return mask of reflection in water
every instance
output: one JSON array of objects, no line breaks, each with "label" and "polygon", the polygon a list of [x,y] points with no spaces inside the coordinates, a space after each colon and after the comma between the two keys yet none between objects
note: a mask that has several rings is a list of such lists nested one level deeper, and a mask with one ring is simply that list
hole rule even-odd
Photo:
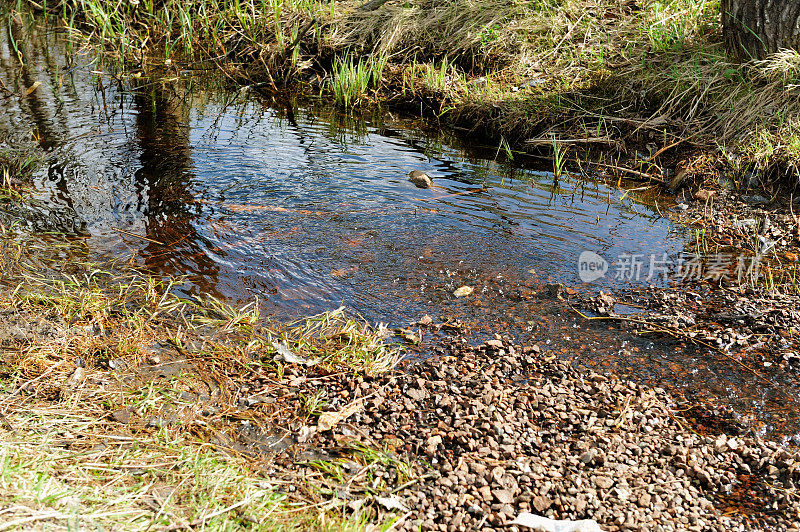
[{"label": "reflection in water", "polygon": [[[256,297],[274,314],[285,318],[345,305],[370,320],[404,324],[428,313],[438,319],[462,320],[465,333],[484,339],[489,332],[504,331],[543,343],[551,352],[658,383],[674,383],[724,400],[768,420],[782,416],[797,421],[797,408],[780,404],[748,375],[722,360],[668,344],[652,344],[596,322],[587,324],[560,301],[536,296],[542,284],[556,281],[580,288],[576,262],[581,250],[591,250],[611,259],[627,252],[647,255],[680,252],[685,242],[659,214],[657,208],[620,191],[566,176],[556,183],[551,172],[529,167],[510,168],[494,160],[496,149],[484,155],[442,134],[421,133],[419,123],[382,114],[366,117],[346,116],[323,106],[300,109],[273,108],[248,95],[214,90],[206,80],[146,81],[131,87],[93,71],[102,70],[92,57],[69,58],[53,34],[11,25],[17,42],[25,43],[20,62],[7,29],[0,32],[0,77],[14,95],[6,98],[0,130],[34,131],[51,158],[36,178],[36,196],[40,209],[73,220],[97,255],[123,256],[159,275],[188,275],[187,293],[210,293],[244,303]],[[436,187],[421,191],[406,180],[410,169],[420,169],[433,177]],[[463,284],[475,288],[473,296],[457,299],[451,294]],[[616,287],[609,275],[596,286]],[[41,87],[25,97],[26,90],[38,81]]]},{"label": "reflection in water", "polygon": [[172,88],[156,84],[147,89],[133,90],[132,104],[135,115],[135,137],[140,149],[138,169],[134,173],[136,185],[140,196],[136,205],[126,204],[121,208],[127,212],[134,208],[145,215],[143,246],[138,252],[144,259],[144,265],[150,272],[173,275],[178,272],[203,279],[212,291],[216,283],[218,272],[217,264],[205,251],[205,241],[194,229],[196,219],[201,213],[194,208],[191,188],[193,176],[193,161],[190,143],[189,106]]}]

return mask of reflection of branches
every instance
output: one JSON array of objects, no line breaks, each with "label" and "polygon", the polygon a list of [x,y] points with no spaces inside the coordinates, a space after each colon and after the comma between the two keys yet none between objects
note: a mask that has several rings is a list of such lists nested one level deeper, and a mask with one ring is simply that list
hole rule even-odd
[{"label": "reflection of branches", "polygon": [[140,167],[135,174],[141,190],[146,191],[146,244],[140,252],[144,258],[146,267],[149,271],[173,274],[177,271],[192,273],[209,286],[203,287],[213,292],[218,276],[218,268],[214,261],[207,253],[209,246],[194,230],[194,221],[197,216],[190,207],[194,203],[190,188],[194,165],[190,143],[190,127],[188,120],[190,105],[173,87],[152,86],[149,92],[138,90],[134,93],[133,104],[136,109],[136,136],[140,149]]}]

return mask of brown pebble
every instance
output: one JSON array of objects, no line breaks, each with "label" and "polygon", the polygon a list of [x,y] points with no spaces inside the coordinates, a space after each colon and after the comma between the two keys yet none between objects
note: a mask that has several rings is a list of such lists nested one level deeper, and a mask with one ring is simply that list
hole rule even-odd
[{"label": "brown pebble", "polygon": [[537,496],[532,499],[530,504],[540,514],[547,510],[553,503],[551,499],[545,496]]},{"label": "brown pebble", "polygon": [[509,504],[513,503],[514,498],[512,492],[506,489],[495,489],[493,492],[494,497],[502,504]]},{"label": "brown pebble", "polygon": [[608,477],[602,476],[598,476],[595,480],[595,484],[602,489],[608,489],[614,484],[614,480]]},{"label": "brown pebble", "polygon": [[130,409],[126,407],[115,411],[111,413],[111,417],[116,421],[123,424],[128,424],[130,420],[131,414]]},{"label": "brown pebble", "polygon": [[707,201],[715,195],[715,192],[704,189],[700,189],[695,192],[693,196],[696,200],[704,202]]},{"label": "brown pebble", "polygon": [[638,505],[643,508],[649,508],[651,501],[651,495],[648,493],[644,493],[639,497],[638,501]]},{"label": "brown pebble", "polygon": [[409,179],[413,184],[419,188],[429,188],[433,185],[432,180],[427,174],[418,170],[414,170],[409,173]]}]

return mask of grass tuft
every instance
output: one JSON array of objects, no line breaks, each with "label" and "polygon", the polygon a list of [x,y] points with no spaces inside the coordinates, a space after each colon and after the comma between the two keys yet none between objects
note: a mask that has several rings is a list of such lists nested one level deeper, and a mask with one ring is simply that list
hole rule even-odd
[{"label": "grass tuft", "polygon": [[[330,502],[331,478],[306,474],[318,468],[290,462],[269,451],[273,435],[291,436],[303,427],[315,429],[327,404],[326,384],[331,378],[354,379],[391,370],[400,361],[399,349],[385,342],[385,330],[346,316],[342,309],[284,325],[268,322],[259,315],[257,302],[236,308],[209,296],[190,301],[172,294],[181,279],[154,279],[129,270],[85,264],[69,256],[70,244],[36,249],[14,241],[24,237],[6,233],[0,241],[4,283],[0,289],[0,346],[0,472],[2,529],[29,526],[56,530],[81,529],[171,530],[197,528],[213,530],[264,529],[361,530],[367,522],[380,523],[383,518],[352,511]],[[390,461],[398,474],[411,475],[401,461],[379,449],[357,445],[348,451],[349,459],[365,465]],[[281,341],[298,357],[319,359],[312,367],[277,361],[275,344]],[[319,461],[334,469],[339,457]],[[28,253],[38,257],[35,265],[26,260]]]}]

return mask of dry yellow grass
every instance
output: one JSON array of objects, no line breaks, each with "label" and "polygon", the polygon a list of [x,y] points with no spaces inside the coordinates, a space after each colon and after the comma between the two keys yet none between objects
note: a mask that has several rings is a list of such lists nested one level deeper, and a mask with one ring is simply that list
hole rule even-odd
[{"label": "dry yellow grass", "polygon": [[[172,284],[123,270],[113,275],[95,265],[82,265],[70,243],[37,247],[11,232],[0,234],[0,256],[4,257],[0,299],[0,530],[35,529],[215,530],[362,529],[370,522],[391,522],[392,516],[347,511],[339,504],[319,495],[325,479],[310,472],[316,467],[337,468],[335,461],[300,467],[242,438],[241,425],[246,422],[263,434],[295,434],[295,428],[315,422],[322,399],[298,395],[290,383],[305,375],[299,366],[276,361],[274,342],[282,343],[298,356],[318,358],[319,364],[304,371],[306,376],[352,376],[389,371],[399,361],[397,350],[383,341],[383,332],[335,311],[289,325],[271,324],[261,319],[255,305],[235,309],[211,298],[192,304],[169,293]],[[241,403],[266,383],[271,403]],[[28,255],[37,256],[37,265],[49,264],[45,275],[30,273]],[[379,449],[357,451],[364,461],[385,459]],[[73,275],[58,274],[70,263]]]}]

